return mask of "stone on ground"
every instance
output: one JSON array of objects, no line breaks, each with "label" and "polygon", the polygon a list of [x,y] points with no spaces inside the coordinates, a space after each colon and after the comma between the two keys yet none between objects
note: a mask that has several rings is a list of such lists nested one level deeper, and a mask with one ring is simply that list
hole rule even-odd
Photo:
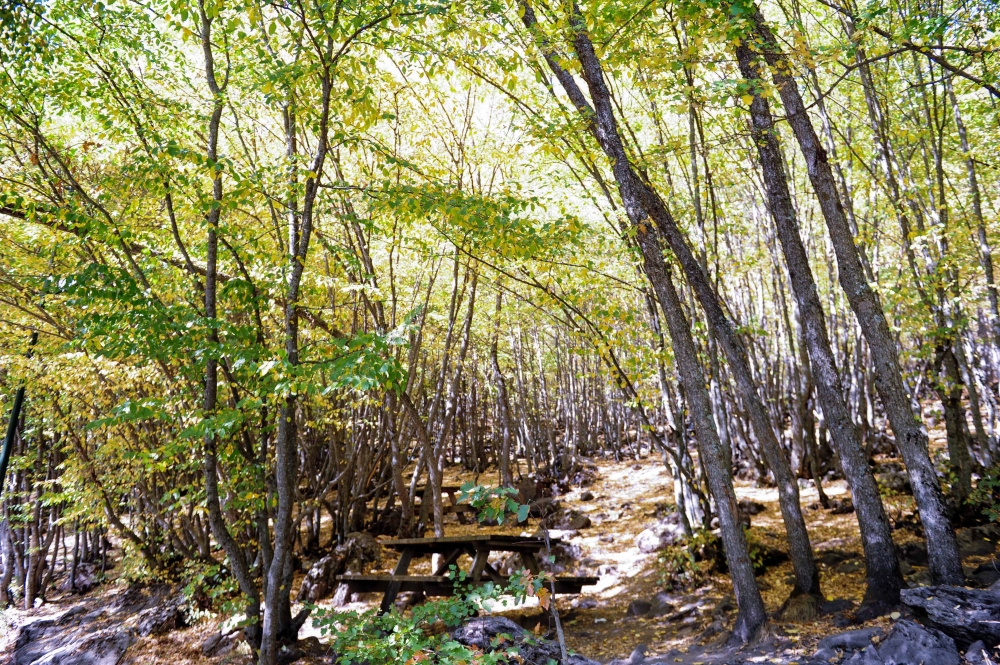
[{"label": "stone on ground", "polygon": [[938,630],[924,627],[912,621],[904,619],[896,622],[888,636],[877,648],[886,665],[961,665],[961,659],[953,639]]},{"label": "stone on ground", "polygon": [[987,590],[950,586],[933,586],[902,590],[901,595],[902,602],[913,609],[919,614],[926,614],[928,623],[953,639],[960,646],[965,647],[978,640],[990,646],[1000,644],[1000,595]]}]

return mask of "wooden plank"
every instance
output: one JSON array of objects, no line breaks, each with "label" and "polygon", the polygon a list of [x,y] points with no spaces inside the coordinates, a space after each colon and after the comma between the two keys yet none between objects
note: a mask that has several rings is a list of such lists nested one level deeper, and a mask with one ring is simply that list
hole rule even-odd
[{"label": "wooden plank", "polygon": [[[346,574],[337,576],[337,580],[348,585],[352,592],[385,592],[393,585],[399,585],[399,592],[408,591],[421,591],[430,596],[449,596],[454,594],[454,581],[446,576],[420,575],[356,575]],[[583,587],[596,584],[600,578],[584,576],[562,576],[555,579],[556,594],[579,594]],[[476,582],[467,579],[464,584],[471,586],[480,586],[490,581],[502,587],[508,583],[507,577],[499,580],[483,580]]]},{"label": "wooden plank", "polygon": [[[545,546],[545,542],[542,538],[495,534],[476,534],[464,536],[448,536],[433,538],[394,539],[382,542],[383,546],[394,549],[414,548],[422,553],[435,552],[441,552],[454,546],[466,544],[498,551],[506,551],[539,550]],[[552,545],[562,542],[558,539],[551,539]]]}]

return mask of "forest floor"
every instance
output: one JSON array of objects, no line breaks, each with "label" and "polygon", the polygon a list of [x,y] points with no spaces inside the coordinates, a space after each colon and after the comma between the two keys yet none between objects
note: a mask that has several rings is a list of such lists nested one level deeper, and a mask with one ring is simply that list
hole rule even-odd
[{"label": "forest floor", "polygon": [[[627,657],[640,644],[648,649],[648,658],[677,663],[719,662],[704,653],[719,641],[719,626],[731,624],[735,614],[724,600],[732,589],[725,574],[705,574],[698,585],[668,592],[668,602],[675,609],[665,616],[651,618],[627,616],[631,601],[650,600],[663,590],[658,554],[640,553],[634,537],[657,520],[657,503],[672,502],[672,483],[663,465],[655,458],[622,462],[597,462],[598,477],[586,487],[577,487],[558,497],[562,505],[590,516],[591,526],[570,535],[569,542],[580,547],[580,559],[587,569],[600,576],[600,584],[585,588],[580,596],[560,596],[558,604],[569,649],[601,662]],[[800,488],[805,516],[820,565],[823,591],[828,600],[843,599],[859,604],[864,590],[864,567],[855,513],[835,514],[819,507],[816,491],[811,482]],[[249,659],[238,650],[217,658],[203,657],[201,646],[217,629],[218,620],[206,615],[191,626],[156,637],[139,638],[128,650],[121,663],[194,665],[247,663]],[[0,615],[0,654],[13,652],[12,641],[23,625],[87,605],[87,609],[110,606],[125,591],[111,582],[83,596],[59,598],[28,612],[11,608]],[[765,662],[792,663],[814,651],[820,638],[846,629],[842,615],[831,615],[800,623],[774,620],[775,647]],[[737,497],[763,503],[764,511],[752,517],[751,539],[777,550],[785,550],[776,490],[737,482]],[[768,612],[779,610],[792,588],[791,564],[785,561],[768,568],[757,578]],[[533,533],[534,527],[487,527],[458,524],[453,515],[448,517],[447,532],[450,536],[490,529],[508,533]],[[902,523],[914,510],[911,496],[898,496],[885,499],[891,521]],[[843,480],[823,485],[832,500],[848,494]],[[378,603],[377,595],[368,595],[340,609],[365,609]],[[910,529],[901,528],[894,531],[898,546],[917,539]],[[517,615],[540,614],[540,609],[529,604],[511,612]],[[926,578],[926,570],[913,568],[910,579],[915,584]],[[301,637],[322,637],[308,622]],[[972,567],[993,559],[988,555],[965,561]],[[430,567],[429,559],[415,561],[414,572]],[[890,619],[884,618],[866,624],[888,626]],[[390,571],[395,562],[389,556],[382,567]],[[319,607],[332,607],[330,600],[320,602]],[[465,477],[452,476],[447,481],[462,481]],[[304,659],[306,665],[323,661]],[[585,492],[594,496],[584,501]]]}]

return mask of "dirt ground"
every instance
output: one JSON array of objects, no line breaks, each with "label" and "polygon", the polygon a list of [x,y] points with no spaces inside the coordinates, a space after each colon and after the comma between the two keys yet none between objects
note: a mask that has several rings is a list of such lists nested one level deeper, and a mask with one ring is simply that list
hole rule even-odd
[{"label": "dirt ground", "polygon": [[[577,487],[558,497],[564,506],[588,514],[592,526],[576,533],[568,541],[579,546],[590,567],[601,580],[578,596],[561,596],[557,601],[570,649],[603,663],[615,658],[627,658],[635,647],[645,644],[650,657],[663,657],[665,662],[696,663],[702,647],[719,638],[710,628],[717,605],[732,589],[726,576],[710,574],[700,586],[671,592],[670,603],[678,610],[662,618],[627,617],[627,608],[633,600],[648,600],[661,590],[657,555],[640,553],[634,537],[656,520],[656,503],[672,501],[672,483],[661,461],[657,457],[619,462],[597,461],[598,477],[586,487]],[[839,559],[863,561],[855,513],[834,514],[819,507],[817,493],[811,482],[799,483],[805,516],[820,565],[823,592],[828,600],[845,599],[859,604],[864,590],[864,565],[822,564],[824,552],[837,551]],[[199,645],[216,629],[219,619],[207,614],[190,627],[158,637],[141,638],[127,653],[125,662],[159,665],[237,664],[249,662],[245,654],[236,651],[220,658],[203,658]],[[832,615],[801,624],[775,620],[774,629],[782,648],[766,662],[793,663],[797,657],[813,653],[819,638],[846,629]],[[776,490],[737,481],[737,496],[764,504],[766,510],[752,517],[751,533],[757,541],[785,551]],[[42,616],[53,615],[79,602],[108,602],[121,590],[110,584],[84,598],[59,598],[30,612],[10,608],[0,615],[0,653],[11,653],[14,627]],[[792,573],[789,561],[769,567],[757,580],[769,613],[778,610],[792,589]],[[537,520],[514,527],[487,527],[458,523],[455,516],[448,516],[448,535],[477,532],[534,533]],[[893,522],[914,512],[910,496],[886,497],[886,507]],[[843,480],[823,485],[833,500],[848,495]],[[370,595],[349,605],[353,609],[365,609],[378,603],[378,596]],[[905,527],[893,533],[900,545],[917,538]],[[429,572],[430,558],[414,561],[413,572]],[[540,613],[533,599],[514,614]],[[319,636],[318,630],[307,623],[300,636]],[[395,564],[388,549],[384,569],[390,571]],[[467,480],[465,474],[451,474],[447,482]],[[966,562],[974,566],[991,558],[984,557]],[[890,623],[884,617],[866,625]],[[917,568],[911,573],[918,577],[925,573]],[[332,601],[321,601],[318,605],[330,607]],[[584,501],[585,491],[594,497]]]}]

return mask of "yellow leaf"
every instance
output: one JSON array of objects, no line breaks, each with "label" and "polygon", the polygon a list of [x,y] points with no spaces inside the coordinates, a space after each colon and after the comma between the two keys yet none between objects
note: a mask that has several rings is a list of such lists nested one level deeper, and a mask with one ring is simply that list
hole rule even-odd
[{"label": "yellow leaf", "polygon": [[753,96],[749,94],[745,94],[741,96],[741,100],[742,100],[744,104],[749,105],[751,104],[753,100]]}]

